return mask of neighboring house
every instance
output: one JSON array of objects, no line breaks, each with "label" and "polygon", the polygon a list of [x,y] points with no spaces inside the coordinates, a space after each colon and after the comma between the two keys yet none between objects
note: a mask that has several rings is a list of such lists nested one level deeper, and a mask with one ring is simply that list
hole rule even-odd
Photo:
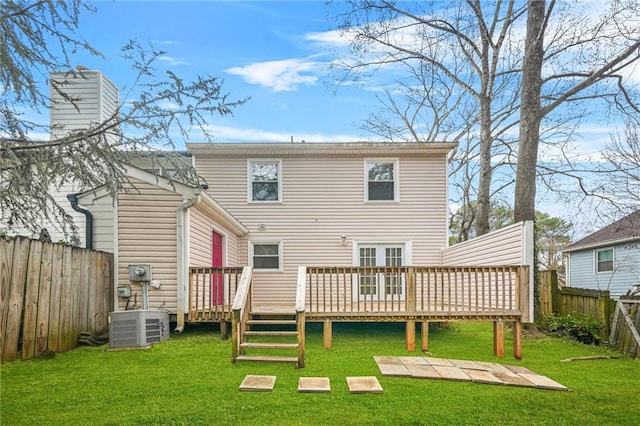
[{"label": "neighboring house", "polygon": [[567,257],[567,286],[574,287],[609,291],[612,297],[617,298],[640,286],[640,210],[631,214],[599,230],[566,247],[563,252]]},{"label": "neighboring house", "polygon": [[[50,135],[51,139],[63,137],[72,131],[89,127],[105,121],[117,111],[119,104],[119,92],[115,85],[99,71],[82,70],[63,72],[54,72],[50,74],[50,94],[51,98],[50,121]],[[66,196],[83,190],[72,182],[68,182],[58,187],[52,186],[49,191],[58,205],[62,207],[68,215],[72,217],[79,230],[78,235],[78,240],[73,242],[80,246],[86,246],[86,218],[84,212],[72,203]],[[43,218],[38,228],[47,230],[53,242],[57,242],[62,240],[69,241],[71,237],[68,229],[64,229],[58,224]],[[3,221],[0,225],[0,231],[6,232],[10,235],[21,235],[38,239],[38,235],[21,228],[10,226]],[[59,91],[71,98],[73,102],[64,98]],[[54,86],[60,89],[55,91]]]}]

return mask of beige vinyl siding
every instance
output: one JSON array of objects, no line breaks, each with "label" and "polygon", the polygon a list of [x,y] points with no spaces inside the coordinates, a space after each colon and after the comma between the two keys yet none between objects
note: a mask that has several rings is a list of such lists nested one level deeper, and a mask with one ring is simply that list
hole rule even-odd
[{"label": "beige vinyl siding", "polygon": [[442,264],[449,266],[484,266],[507,265],[519,265],[524,264],[524,256],[523,251],[525,234],[524,233],[525,229],[523,223],[517,223],[490,233],[450,247],[442,250]]},{"label": "beige vinyl siding", "polygon": [[142,307],[142,293],[140,285],[132,283],[128,280],[128,266],[132,264],[147,263],[152,265],[153,280],[160,280],[160,289],[149,288],[149,309],[163,307],[175,313],[177,309],[176,303],[177,285],[177,230],[177,210],[183,200],[181,196],[156,186],[140,182],[134,182],[136,189],[125,193],[120,193],[118,197],[118,234],[119,238],[118,253],[118,285],[131,285],[132,293],[137,293],[137,306]]},{"label": "beige vinyl siding", "polygon": [[212,218],[196,206],[189,210],[190,217],[189,266],[196,267],[207,267],[212,265],[212,231],[214,230],[223,236],[223,249],[225,252],[223,258],[223,266],[238,266],[238,238],[232,231],[221,226]]},{"label": "beige vinyl siding", "polygon": [[[261,302],[293,302],[295,295],[295,285],[298,265],[354,265],[354,244],[376,242],[411,243],[413,257],[404,261],[408,264],[432,265],[440,263],[440,249],[446,245],[446,161],[444,155],[424,157],[394,156],[399,160],[400,202],[365,202],[365,158],[361,156],[291,156],[261,157],[249,154],[252,159],[282,159],[282,203],[247,203],[247,156],[219,157],[200,155],[195,157],[196,167],[209,183],[208,193],[228,211],[249,229],[249,234],[240,240],[240,264],[248,264],[248,242],[283,242],[284,272],[254,272],[254,299]],[[340,239],[341,234],[347,235],[346,245],[342,245]],[[380,158],[389,159],[390,155],[381,155]],[[366,156],[371,160],[378,157]]]}]

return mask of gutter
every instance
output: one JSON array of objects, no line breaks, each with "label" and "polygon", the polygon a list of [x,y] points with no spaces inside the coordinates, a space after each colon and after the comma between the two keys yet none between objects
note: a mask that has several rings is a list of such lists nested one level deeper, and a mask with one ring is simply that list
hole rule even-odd
[{"label": "gutter", "polygon": [[72,194],[68,194],[67,198],[71,204],[71,207],[76,211],[85,215],[86,219],[85,224],[86,243],[85,245],[87,249],[93,249],[93,215],[89,210],[79,207],[77,195],[78,197],[79,193],[74,193]]},{"label": "gutter", "polygon": [[202,197],[197,193],[195,197],[184,200],[178,208],[176,213],[177,217],[177,300],[177,325],[173,332],[180,333],[184,330],[185,322],[185,295],[188,282],[188,272],[187,268],[188,260],[187,255],[188,229],[185,225],[187,217],[187,210],[192,207],[198,205],[202,201]]}]

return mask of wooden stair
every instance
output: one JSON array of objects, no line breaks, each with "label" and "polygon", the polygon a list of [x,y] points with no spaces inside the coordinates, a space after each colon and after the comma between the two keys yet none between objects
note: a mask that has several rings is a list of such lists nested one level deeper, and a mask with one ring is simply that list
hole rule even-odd
[{"label": "wooden stair", "polygon": [[[298,333],[296,329],[296,318],[295,313],[282,313],[252,312],[249,320],[246,321],[246,329],[243,333],[240,345],[240,354],[235,361],[264,362],[283,362],[298,363]],[[291,351],[291,356],[287,355]]]}]

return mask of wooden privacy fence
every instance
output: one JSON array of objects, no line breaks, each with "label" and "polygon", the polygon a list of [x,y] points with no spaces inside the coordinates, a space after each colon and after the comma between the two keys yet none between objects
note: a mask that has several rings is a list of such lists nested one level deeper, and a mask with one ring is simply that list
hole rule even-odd
[{"label": "wooden privacy fence", "polygon": [[45,353],[66,351],[75,347],[81,331],[99,335],[108,332],[108,313],[113,304],[113,254],[74,247],[43,242],[22,237],[9,239],[0,238],[0,349],[1,362],[14,361],[20,352],[23,361]]},{"label": "wooden privacy fence", "polygon": [[618,350],[631,357],[636,358],[640,358],[640,298],[629,298],[623,297],[617,301],[615,313],[612,322],[611,332],[609,338],[610,345],[614,346]]},{"label": "wooden privacy fence", "polygon": [[542,315],[547,316],[552,314],[563,315],[588,315],[600,321],[602,333],[604,338],[608,337],[608,330],[610,330],[610,318],[612,313],[610,296],[609,291],[586,289],[570,287],[560,287],[558,283],[556,271],[542,271],[538,274],[540,275],[539,296]]}]

